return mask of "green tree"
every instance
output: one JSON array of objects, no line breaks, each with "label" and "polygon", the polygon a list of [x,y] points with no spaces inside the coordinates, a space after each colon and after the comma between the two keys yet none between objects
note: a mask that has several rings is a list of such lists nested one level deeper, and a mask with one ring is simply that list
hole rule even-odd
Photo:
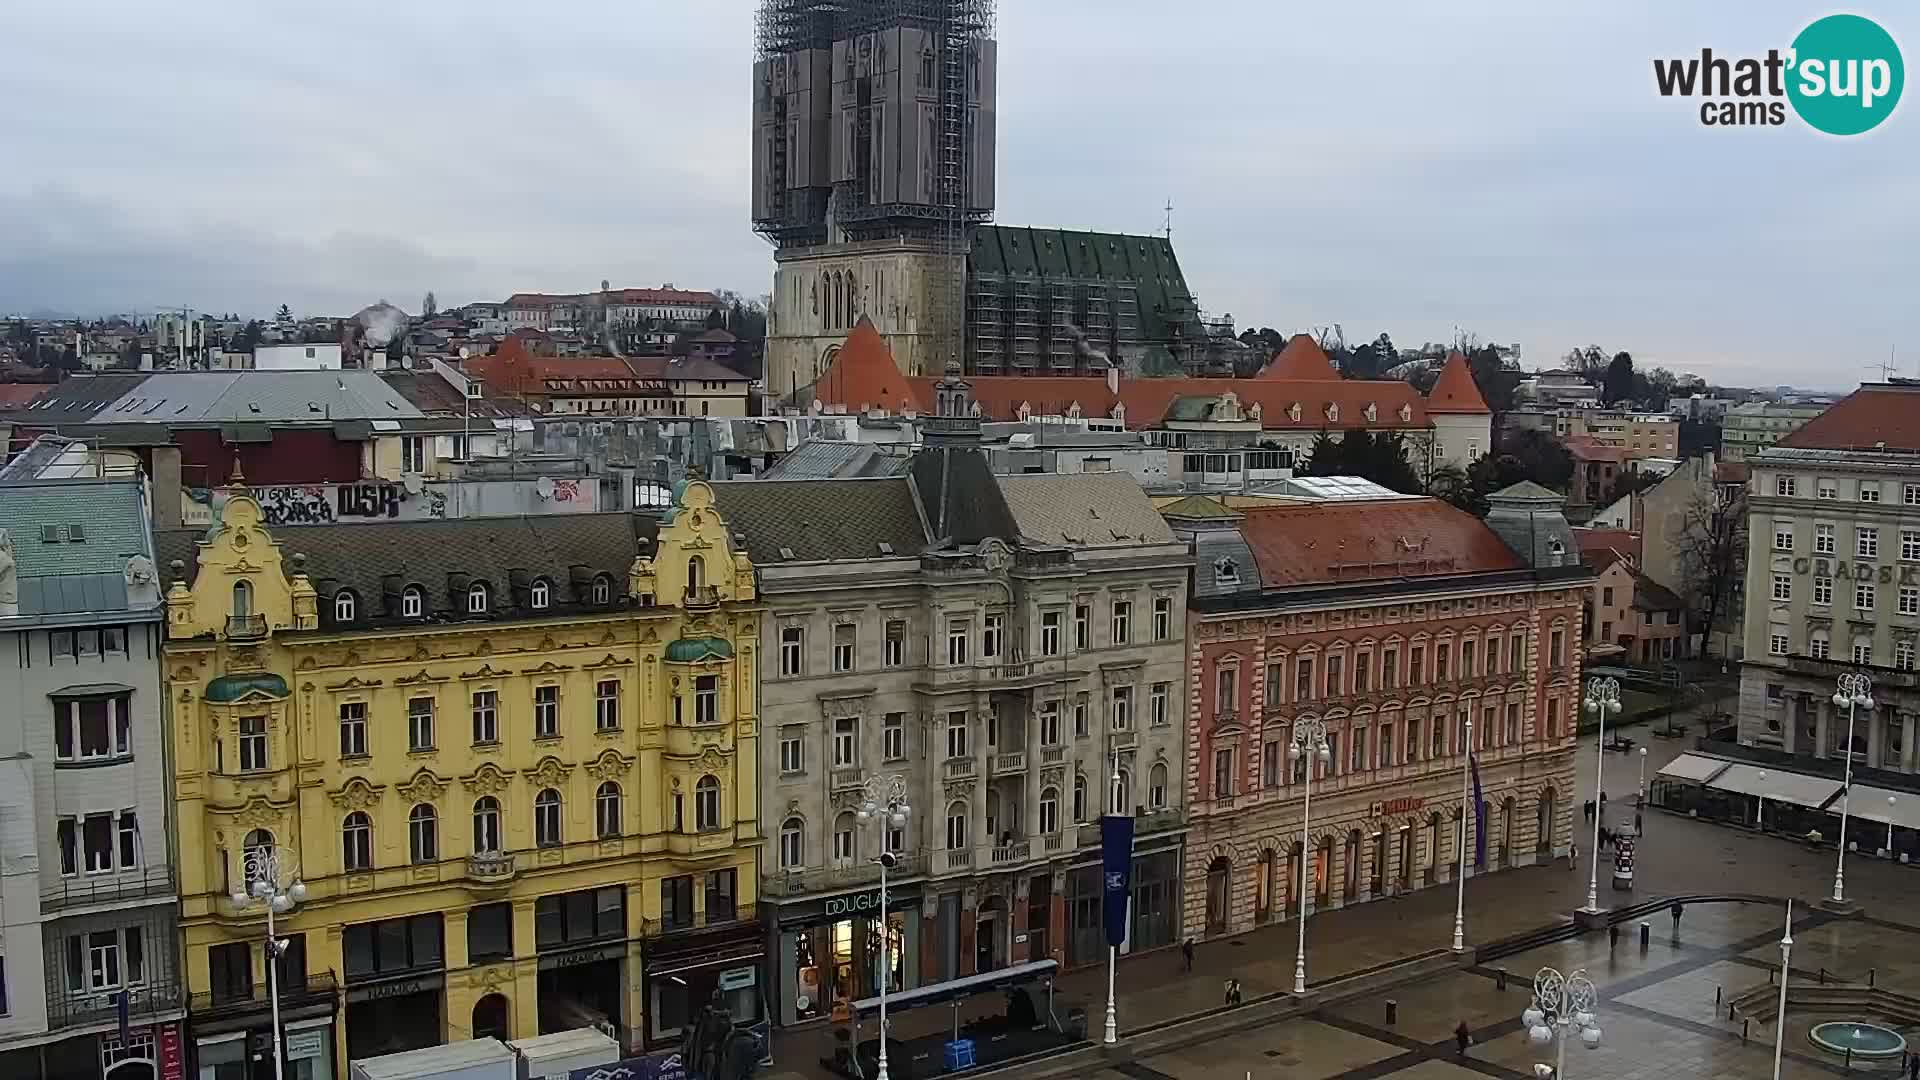
[{"label": "green tree", "polygon": [[1663,477],[1647,472],[1627,468],[1616,475],[1615,481],[1607,497],[1607,503],[1616,502],[1630,495],[1646,490],[1659,484]]},{"label": "green tree", "polygon": [[434,292],[430,290],[425,295],[422,302],[421,315],[422,319],[430,319],[436,316],[438,312],[437,300]]},{"label": "green tree", "polygon": [[1569,489],[1574,469],[1572,456],[1560,442],[1548,433],[1536,430],[1521,430],[1501,438],[1499,456],[1512,461],[1508,475],[1515,476],[1509,483],[1525,479],[1564,493]]},{"label": "green tree", "polygon": [[1635,395],[1635,383],[1633,362],[1629,353],[1623,351],[1614,355],[1606,369],[1602,385],[1603,401],[1607,404],[1623,401],[1631,401]]},{"label": "green tree", "polygon": [[1516,368],[1509,368],[1501,357],[1496,347],[1488,345],[1475,349],[1468,357],[1469,370],[1481,395],[1496,416],[1511,410],[1522,373]]},{"label": "green tree", "polygon": [[246,323],[237,339],[238,347],[244,351],[251,351],[263,341],[265,328],[263,323],[258,320],[251,320]]},{"label": "green tree", "polygon": [[715,307],[708,312],[705,321],[705,329],[709,330],[725,328],[726,312],[720,307]]},{"label": "green tree", "polygon": [[1398,432],[1372,432],[1357,428],[1348,430],[1337,442],[1326,432],[1320,433],[1311,449],[1306,474],[1314,476],[1357,476],[1398,492],[1413,494],[1424,490],[1407,458],[1404,440]]}]

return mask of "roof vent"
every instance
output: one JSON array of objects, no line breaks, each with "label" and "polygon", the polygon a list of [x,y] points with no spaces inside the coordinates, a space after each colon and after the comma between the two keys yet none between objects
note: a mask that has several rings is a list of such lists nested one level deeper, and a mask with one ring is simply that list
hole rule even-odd
[{"label": "roof vent", "polygon": [[781,559],[792,560],[797,559],[793,549],[787,547],[778,548]]},{"label": "roof vent", "polygon": [[73,523],[66,526],[66,538],[71,542],[84,542],[85,538],[85,533],[82,525],[77,523]]},{"label": "roof vent", "polygon": [[878,549],[881,555],[890,556],[896,554],[893,547],[889,542],[878,542]]},{"label": "roof vent", "polygon": [[40,536],[43,543],[58,543],[62,539],[60,526],[56,524],[43,524],[40,528]]}]

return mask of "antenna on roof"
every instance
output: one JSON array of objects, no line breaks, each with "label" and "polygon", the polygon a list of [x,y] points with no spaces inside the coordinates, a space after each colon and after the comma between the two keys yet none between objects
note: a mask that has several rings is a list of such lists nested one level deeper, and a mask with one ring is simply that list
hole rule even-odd
[{"label": "antenna on roof", "polygon": [[1174,207],[1170,197],[1165,205],[1164,232],[1166,238],[1170,245],[1172,231],[1172,216]]}]

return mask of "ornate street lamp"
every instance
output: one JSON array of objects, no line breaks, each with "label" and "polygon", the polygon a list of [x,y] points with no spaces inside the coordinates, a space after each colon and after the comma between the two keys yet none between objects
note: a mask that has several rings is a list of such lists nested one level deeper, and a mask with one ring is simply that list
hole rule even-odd
[{"label": "ornate street lamp", "polygon": [[881,850],[875,861],[880,868],[879,897],[881,948],[879,982],[879,1027],[878,1080],[889,1080],[888,1059],[887,996],[891,980],[891,926],[889,913],[887,872],[897,864],[896,856],[889,848],[887,840],[890,829],[904,828],[911,814],[905,776],[895,775],[869,777],[863,784],[861,802],[855,815],[863,823],[878,819],[881,824]]},{"label": "ornate street lamp", "polygon": [[266,945],[272,1028],[272,1050],[275,1080],[284,1080],[284,1054],[279,1005],[278,962],[290,944],[276,935],[275,916],[289,912],[307,897],[307,889],[295,871],[297,861],[290,849],[274,845],[247,847],[243,859],[243,883],[230,894],[229,899],[238,913],[247,914],[256,904],[264,907],[267,923]]},{"label": "ornate street lamp", "polygon": [[1597,888],[1597,875],[1600,850],[1599,833],[1604,807],[1602,784],[1605,749],[1605,724],[1608,713],[1618,714],[1621,710],[1618,681],[1611,677],[1598,677],[1588,680],[1584,702],[1586,710],[1598,718],[1599,726],[1598,736],[1599,752],[1596,756],[1595,810],[1591,854],[1591,870],[1588,894],[1584,911],[1591,913],[1599,911]]},{"label": "ornate street lamp", "polygon": [[1853,759],[1855,720],[1858,708],[1872,709],[1874,704],[1871,694],[1871,681],[1865,673],[1855,672],[1840,675],[1837,680],[1837,689],[1832,699],[1835,705],[1847,707],[1848,724],[1841,804],[1838,852],[1832,900],[1836,904],[1844,904],[1844,863],[1846,851],[1846,831]]},{"label": "ornate street lamp", "polygon": [[1556,1061],[1553,1074],[1554,1080],[1564,1080],[1565,1047],[1568,1035],[1577,1031],[1579,1039],[1590,1049],[1598,1048],[1602,1036],[1594,1011],[1597,1000],[1597,990],[1582,968],[1565,975],[1550,967],[1542,967],[1534,978],[1533,1004],[1522,1013],[1521,1019],[1531,1044],[1542,1046],[1557,1040]]},{"label": "ornate street lamp", "polygon": [[1305,779],[1303,791],[1302,822],[1300,919],[1293,993],[1300,996],[1306,992],[1304,948],[1307,916],[1308,880],[1307,870],[1312,854],[1309,849],[1310,839],[1310,803],[1314,764],[1326,765],[1331,759],[1325,721],[1317,719],[1304,719],[1296,722],[1291,736],[1289,755],[1292,762],[1305,761]]}]

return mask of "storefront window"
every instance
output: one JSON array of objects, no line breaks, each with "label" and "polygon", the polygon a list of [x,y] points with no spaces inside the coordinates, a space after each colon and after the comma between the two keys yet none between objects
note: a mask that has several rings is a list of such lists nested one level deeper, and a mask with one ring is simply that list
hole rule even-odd
[{"label": "storefront window", "polygon": [[877,912],[785,932],[779,974],[784,985],[782,1023],[790,1024],[823,1017],[843,1016],[852,1002],[877,995],[879,988],[883,924],[888,931],[889,992],[902,991],[929,981],[918,969],[921,924],[917,906],[896,906],[883,923]]},{"label": "storefront window", "polygon": [[757,961],[748,960],[735,965],[707,967],[651,977],[652,1000],[649,1012],[652,1019],[652,1039],[661,1040],[678,1037],[708,1002],[728,1010],[735,1025],[757,1023],[762,1017]]}]

